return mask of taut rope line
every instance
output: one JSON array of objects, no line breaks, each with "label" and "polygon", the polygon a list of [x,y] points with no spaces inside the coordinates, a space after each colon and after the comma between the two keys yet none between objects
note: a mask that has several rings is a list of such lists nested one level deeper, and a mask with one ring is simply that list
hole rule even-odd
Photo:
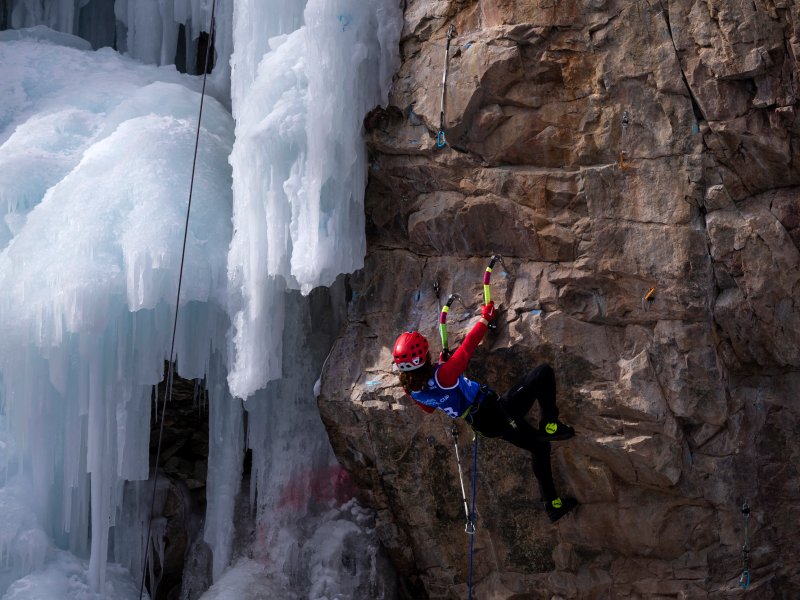
[{"label": "taut rope line", "polygon": [[[165,400],[162,407],[156,456],[153,486],[143,560],[139,596],[140,600],[143,594],[147,563],[149,554],[152,519],[156,495],[160,457],[164,426],[166,406],[171,400],[174,376],[174,353],[183,274],[194,183],[195,177],[201,125],[210,55],[215,33],[215,8],[216,0],[212,0],[211,19],[205,58],[202,88],[197,124],[188,201],[184,229],[175,312],[173,323]],[[151,585],[155,584],[151,580]]]}]

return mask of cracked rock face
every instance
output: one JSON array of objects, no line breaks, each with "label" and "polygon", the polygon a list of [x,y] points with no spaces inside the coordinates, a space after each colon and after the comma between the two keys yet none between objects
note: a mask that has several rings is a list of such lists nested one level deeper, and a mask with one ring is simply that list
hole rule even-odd
[{"label": "cracked rock face", "polygon": [[[556,369],[562,418],[577,427],[577,438],[553,446],[557,488],[582,502],[577,512],[553,527],[546,521],[526,454],[498,440],[480,440],[474,568],[476,598],[738,598],[745,527],[740,505],[749,502],[750,593],[759,598],[800,598],[800,413],[800,184],[798,102],[800,5],[790,0],[571,0],[406,0],[402,56],[389,107],[366,119],[371,161],[367,203],[368,254],[365,268],[351,278],[349,321],[323,371],[320,407],[340,461],[351,471],[378,512],[381,536],[414,598],[464,598],[469,570],[464,512],[448,417],[424,414],[405,397],[391,368],[390,348],[401,330],[420,329],[438,354],[436,282],[465,298],[466,307],[455,304],[448,322],[453,347],[480,313],[482,273],[491,254],[503,253],[509,269],[495,268],[491,293],[501,307],[498,330],[486,336],[467,374],[502,391],[537,362],[548,362]],[[472,437],[460,422],[460,452],[469,486]],[[450,56],[444,98],[445,148],[437,149],[445,55]],[[655,286],[652,302],[642,299]]]}]

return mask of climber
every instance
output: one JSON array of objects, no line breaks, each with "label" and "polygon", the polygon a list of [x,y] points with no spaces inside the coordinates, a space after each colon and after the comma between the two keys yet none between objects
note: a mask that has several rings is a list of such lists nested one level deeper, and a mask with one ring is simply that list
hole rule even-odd
[{"label": "climber", "polygon": [[[493,301],[483,306],[480,319],[472,328],[460,346],[448,360],[441,356],[437,365],[432,365],[427,338],[418,332],[404,332],[396,340],[393,351],[394,364],[398,367],[400,382],[404,389],[425,412],[431,413],[437,408],[452,418],[463,418],[470,424],[474,431],[486,437],[498,437],[530,452],[532,456],[534,474],[537,479],[550,521],[554,523],[578,505],[574,498],[560,498],[556,491],[551,468],[551,441],[565,440],[574,436],[574,429],[558,420],[555,376],[551,366],[544,364],[536,367],[511,387],[509,392],[500,397],[489,387],[469,379],[463,375],[469,361],[495,316],[495,307]],[[541,412],[540,428],[536,430],[524,418],[537,398]]]}]

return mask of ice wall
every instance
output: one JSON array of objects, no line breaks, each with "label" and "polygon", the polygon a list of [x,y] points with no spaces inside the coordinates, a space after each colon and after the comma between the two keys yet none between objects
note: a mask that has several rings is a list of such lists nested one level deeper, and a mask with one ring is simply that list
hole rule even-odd
[{"label": "ice wall", "polygon": [[[202,32],[209,32],[211,20],[212,0],[114,0],[114,11],[117,21],[118,49],[126,54],[150,64],[167,65],[175,63],[181,30],[179,26],[184,25],[182,45],[185,49],[185,62],[189,73],[198,72],[191,66],[197,64],[204,64],[204,56],[197,57],[197,42]],[[208,80],[209,92],[226,105],[230,87],[230,58],[232,51],[232,16],[234,0],[216,0],[215,11],[215,33],[214,46],[216,55],[213,70]]]},{"label": "ice wall", "polygon": [[[361,133],[361,122],[368,111],[385,101],[397,62],[402,20],[398,0],[309,0],[299,20],[299,4],[258,0],[243,0],[235,5],[232,87],[232,104],[236,127],[236,140],[231,158],[234,176],[234,234],[228,260],[231,289],[231,316],[234,327],[234,349],[228,382],[233,395],[246,398],[280,376],[283,351],[279,331],[283,316],[283,289],[300,289],[304,294],[319,285],[330,285],[338,274],[361,268],[365,250],[363,197],[366,181],[366,152]],[[256,22],[275,37],[253,35]]]},{"label": "ice wall", "polygon": [[[0,393],[5,431],[12,437],[14,452],[6,458],[5,476],[18,485],[26,487],[28,516],[0,535],[0,552],[5,557],[21,556],[10,578],[18,579],[37,566],[59,560],[56,545],[88,558],[86,586],[116,599],[105,570],[110,528],[116,524],[124,480],[148,478],[151,386],[162,380],[164,360],[168,355],[199,100],[197,79],[127,59],[110,50],[88,52],[56,44],[64,36],[52,35],[53,43],[42,41],[42,31],[33,32],[37,40],[2,41],[21,33],[0,34],[0,70],[5,78],[0,89],[0,323]],[[218,394],[212,401],[238,406],[225,391],[226,281],[225,257],[231,234],[230,169],[226,161],[232,146],[232,121],[225,108],[208,98],[202,128],[176,346],[180,372],[191,379],[209,375],[209,384]],[[9,587],[9,598],[28,598],[31,574],[25,583]],[[140,528],[134,528],[129,544],[142,544]],[[15,494],[5,496],[12,507]]]},{"label": "ice wall", "polygon": [[[112,46],[124,54],[150,64],[163,65],[174,65],[180,46],[183,50],[188,72],[196,72],[193,67],[197,62],[197,42],[202,32],[208,32],[211,19],[212,0],[8,0],[9,24],[12,29],[28,28],[43,25],[53,30],[78,36],[89,41],[94,48]],[[232,22],[233,0],[216,0],[215,12],[216,20],[215,37],[216,65],[208,83],[210,92],[226,105],[230,87],[230,69],[229,60],[232,50]]]},{"label": "ice wall", "polygon": [[330,289],[318,288],[305,297],[297,290],[285,293],[285,326],[282,336],[286,360],[281,379],[273,381],[246,401],[248,428],[247,444],[252,451],[250,505],[256,509],[254,540],[247,554],[255,561],[238,561],[228,572],[220,570],[215,556],[213,587],[201,600],[240,600],[244,598],[276,597],[285,600],[328,600],[334,598],[369,598],[373,600],[395,599],[395,579],[393,569],[381,550],[376,530],[374,513],[358,503],[356,485],[335,459],[314,397],[314,379],[319,372],[346,316],[344,280],[340,277]]},{"label": "ice wall", "polygon": [[[0,541],[6,551],[19,557],[9,598],[27,598],[25,589],[50,589],[29,570],[44,564],[43,577],[55,580],[71,569],[85,569],[79,580],[110,598],[128,597],[104,570],[109,527],[115,527],[114,557],[139,573],[147,514],[139,508],[120,514],[125,479],[146,479],[150,387],[162,378],[177,282],[177,263],[199,82],[177,74],[171,64],[181,25],[192,40],[207,28],[211,0],[77,0],[54,2],[11,0],[13,26],[47,24],[66,34],[43,29],[0,33],[0,69],[15,74],[0,89],[0,331],[8,342],[0,352],[0,393],[14,450],[8,471],[37,498],[23,529],[9,528]],[[288,585],[296,597],[327,598],[371,586],[371,598],[391,597],[391,586],[376,563],[360,564],[357,557],[373,556],[377,543],[368,515],[353,499],[347,476],[336,464],[316,408],[312,389],[335,331],[319,335],[334,308],[315,305],[311,290],[361,266],[364,252],[363,194],[366,181],[366,156],[360,128],[365,113],[385,100],[396,63],[402,19],[398,0],[239,1],[217,1],[216,63],[210,87],[224,102],[230,85],[237,140],[232,149],[232,122],[221,106],[212,102],[205,115],[178,334],[179,371],[187,378],[207,376],[211,400],[208,499],[205,538],[214,549],[214,577],[221,577],[233,554],[233,506],[240,482],[245,439],[243,405],[229,396],[247,397],[248,445],[253,451],[253,488],[259,531],[271,585]],[[96,47],[112,42],[127,56],[166,66],[158,69],[123,59],[109,49],[88,54],[86,44],[66,33],[82,34]],[[358,578],[338,569],[343,560],[358,563]],[[234,179],[233,230],[231,224],[229,153]],[[70,548],[75,555],[65,562],[55,547]],[[341,285],[332,304],[344,305]],[[227,59],[236,40],[232,74]],[[38,44],[11,39],[36,36]],[[73,598],[73,590],[52,598]]]},{"label": "ice wall", "polygon": [[[237,3],[234,10],[234,54],[232,60],[232,107],[236,125],[236,139],[230,161],[233,168],[234,232],[228,259],[230,304],[234,347],[228,380],[232,394],[247,399],[248,446],[252,451],[251,500],[256,506],[256,540],[253,551],[261,569],[249,563],[236,566],[221,585],[211,589],[207,598],[228,598],[228,587],[242,587],[240,577],[262,588],[279,590],[282,598],[393,597],[392,571],[380,562],[376,535],[369,522],[372,515],[358,506],[352,482],[336,461],[318,412],[312,388],[341,322],[345,305],[342,282],[332,285],[339,274],[361,268],[365,250],[363,200],[367,170],[361,123],[369,110],[386,101],[397,58],[402,15],[396,0],[312,0],[295,3],[251,0]],[[332,286],[330,292],[315,290],[318,286]],[[345,562],[353,568],[349,573],[340,568]]]}]

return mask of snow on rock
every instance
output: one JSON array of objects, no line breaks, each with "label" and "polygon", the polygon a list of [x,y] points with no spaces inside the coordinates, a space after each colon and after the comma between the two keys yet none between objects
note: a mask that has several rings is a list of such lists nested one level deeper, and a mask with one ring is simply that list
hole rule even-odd
[{"label": "snow on rock", "polygon": [[[14,582],[3,597],[4,600],[96,600],[98,595],[86,576],[88,564],[65,551],[56,551],[52,560],[44,569],[31,574]],[[140,599],[138,585],[132,580],[128,571],[117,565],[109,565],[106,581],[100,596],[105,600],[150,600],[146,590]]]}]

